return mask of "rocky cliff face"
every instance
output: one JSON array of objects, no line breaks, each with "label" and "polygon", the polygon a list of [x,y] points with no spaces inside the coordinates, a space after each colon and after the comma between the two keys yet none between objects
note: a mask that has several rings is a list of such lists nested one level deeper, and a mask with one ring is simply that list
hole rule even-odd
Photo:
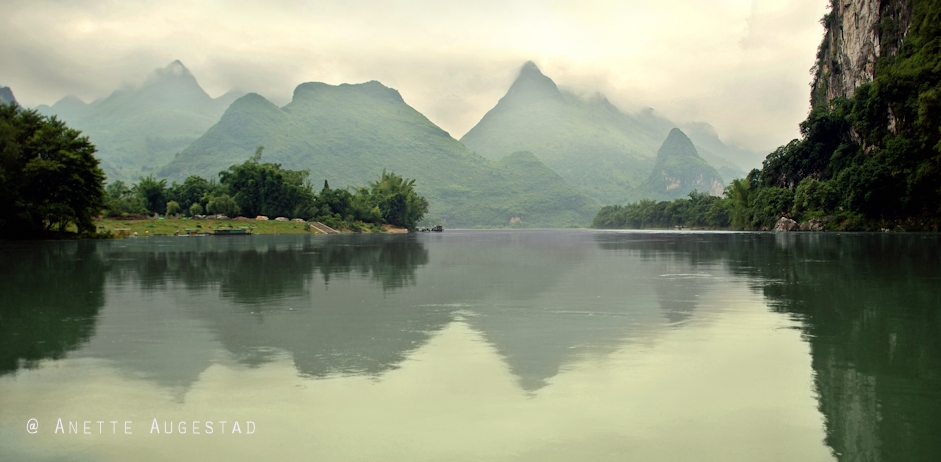
[{"label": "rocky cliff face", "polygon": [[826,33],[818,51],[812,95],[812,105],[825,104],[837,97],[852,97],[859,86],[872,81],[876,72],[876,62],[879,57],[890,56],[896,53],[908,31],[911,18],[911,9],[907,0],[831,0],[831,11],[822,19]]},{"label": "rocky cliff face", "polygon": [[674,128],[669,134],[659,150],[654,169],[646,181],[631,192],[632,199],[637,200],[645,198],[657,200],[670,200],[687,196],[691,191],[695,190],[715,196],[722,196],[724,189],[724,185],[717,171],[699,156],[696,148],[691,141],[680,129]]}]

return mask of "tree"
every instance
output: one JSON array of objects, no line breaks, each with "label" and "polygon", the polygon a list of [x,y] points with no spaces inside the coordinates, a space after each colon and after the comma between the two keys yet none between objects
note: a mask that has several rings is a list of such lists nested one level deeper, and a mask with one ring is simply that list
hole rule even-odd
[{"label": "tree", "polygon": [[239,207],[234,199],[227,195],[223,195],[212,198],[208,203],[206,209],[207,213],[215,215],[216,214],[221,214],[232,217],[236,216],[240,211]]},{"label": "tree", "polygon": [[376,182],[371,183],[371,194],[381,213],[383,220],[387,223],[413,230],[428,211],[428,201],[414,190],[415,179],[405,179],[393,173],[384,170]]},{"label": "tree", "polygon": [[174,215],[180,212],[181,208],[179,203],[175,201],[171,200],[166,203],[166,214],[170,215]]},{"label": "tree", "polygon": [[280,164],[270,163],[258,163],[261,157],[260,148],[252,159],[239,165],[234,165],[219,174],[221,183],[238,205],[242,213],[248,216],[258,215],[291,217],[308,202],[313,202],[314,194],[310,185],[304,183],[309,172],[283,169]]},{"label": "tree", "polygon": [[191,216],[202,215],[204,211],[203,207],[198,203],[193,203],[189,208],[189,215]]},{"label": "tree", "polygon": [[151,175],[147,177],[141,177],[134,189],[136,194],[142,201],[146,209],[151,213],[162,214],[166,213],[166,207],[168,191],[165,179],[157,180]]},{"label": "tree", "polygon": [[744,229],[752,227],[752,207],[755,195],[753,187],[753,180],[757,174],[757,170],[753,170],[745,179],[734,179],[725,190],[725,197],[731,202],[730,225],[733,229]]},{"label": "tree", "polygon": [[204,198],[208,200],[207,196],[212,190],[215,184],[199,176],[188,176],[181,185],[174,183],[169,189],[168,198],[179,203],[181,210],[189,210],[194,203],[204,203]]},{"label": "tree", "polygon": [[321,214],[329,215],[336,214],[343,218],[351,215],[353,198],[351,193],[347,190],[343,189],[329,189],[325,182],[325,187],[318,196],[318,202]]},{"label": "tree", "polygon": [[55,117],[47,118],[32,110],[25,110],[14,104],[0,104],[0,234],[7,236],[27,236],[37,231],[64,231],[73,224],[79,232],[91,232],[95,230],[93,220],[101,211],[104,200],[104,175],[94,154],[97,150],[79,131],[68,127]]},{"label": "tree", "polygon": [[104,213],[108,216],[120,216],[130,214],[143,214],[147,212],[143,202],[135,193],[133,189],[126,186],[124,182],[118,180],[105,186]]},{"label": "tree", "polygon": [[804,213],[822,213],[829,212],[835,209],[839,200],[839,196],[838,192],[829,181],[819,181],[808,177],[801,181],[795,191],[792,213],[796,215]]}]

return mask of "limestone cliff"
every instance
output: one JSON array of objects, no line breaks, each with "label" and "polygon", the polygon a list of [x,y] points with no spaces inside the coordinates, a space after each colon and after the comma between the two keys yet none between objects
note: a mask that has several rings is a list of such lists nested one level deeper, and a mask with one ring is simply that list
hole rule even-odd
[{"label": "limestone cliff", "polygon": [[859,86],[872,81],[876,73],[877,58],[896,54],[909,29],[912,11],[909,2],[905,0],[831,0],[831,10],[822,20],[826,33],[818,51],[817,60],[814,69],[814,77],[811,101],[814,106],[827,103],[837,97],[852,97]]},{"label": "limestone cliff", "polygon": [[690,192],[695,190],[715,196],[722,196],[724,189],[724,184],[717,171],[700,156],[692,142],[680,129],[674,128],[669,134],[659,150],[654,169],[646,181],[630,192],[632,199],[637,200],[641,199],[670,200],[687,196]]}]

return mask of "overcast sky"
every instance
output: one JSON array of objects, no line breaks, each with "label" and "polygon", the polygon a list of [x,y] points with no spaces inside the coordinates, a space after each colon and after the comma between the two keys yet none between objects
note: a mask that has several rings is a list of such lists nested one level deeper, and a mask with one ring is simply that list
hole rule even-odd
[{"label": "overcast sky", "polygon": [[824,30],[818,21],[826,11],[827,0],[447,0],[211,1],[161,0],[5,0],[0,22],[0,86],[10,86],[21,104],[32,107],[74,94],[87,102],[107,95],[116,88],[140,82],[153,69],[181,59],[212,97],[235,88],[259,93],[279,104],[287,103],[296,84],[313,80],[336,84],[377,80],[400,91],[406,101],[458,139],[501,98],[525,60],[532,60],[562,87],[584,94],[601,92],[627,112],[648,106],[676,122],[703,121],[711,123],[726,142],[764,151],[797,137],[797,125],[808,113],[810,70]]}]

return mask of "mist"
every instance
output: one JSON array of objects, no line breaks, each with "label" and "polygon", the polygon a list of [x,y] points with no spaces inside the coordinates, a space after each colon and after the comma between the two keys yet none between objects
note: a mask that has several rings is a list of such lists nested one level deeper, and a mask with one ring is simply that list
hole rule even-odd
[{"label": "mist", "polygon": [[456,138],[467,132],[506,91],[524,61],[532,60],[562,87],[581,94],[602,93],[625,112],[650,107],[677,123],[707,121],[727,143],[764,153],[798,136],[797,126],[809,109],[810,70],[823,30],[819,23],[828,3],[822,0],[626,1],[486,1],[457,3],[423,0],[400,2],[381,0],[307,2],[278,0],[261,3],[242,1],[141,1],[88,0],[75,2],[15,0],[6,4],[1,20],[0,85],[11,87],[21,104],[32,107],[73,94],[87,102],[107,96],[113,89],[139,83],[153,70],[179,58],[212,97],[234,89],[257,92],[281,105],[289,101],[295,85],[311,80],[335,84],[377,80],[400,91],[406,101]]}]

